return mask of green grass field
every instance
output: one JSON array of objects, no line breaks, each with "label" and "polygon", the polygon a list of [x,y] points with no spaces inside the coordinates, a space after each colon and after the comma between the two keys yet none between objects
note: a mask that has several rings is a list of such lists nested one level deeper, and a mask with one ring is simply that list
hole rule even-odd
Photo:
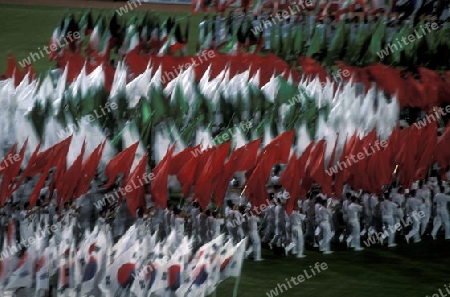
[{"label": "green grass field", "polygon": [[[367,248],[360,252],[338,250],[339,246],[335,248],[336,253],[329,255],[323,255],[317,251],[306,251],[307,258],[297,259],[292,256],[286,257],[274,256],[271,251],[263,250],[265,261],[259,262],[245,261],[238,296],[265,296],[279,284],[286,284],[286,278],[289,280],[303,273],[305,269],[311,274],[309,266],[313,266],[317,262],[327,264],[328,268],[317,275],[295,286],[291,283],[293,288],[277,296],[328,297],[336,296],[357,297],[420,297],[431,296],[441,289],[445,292],[444,284],[450,286],[450,256],[448,252],[450,247],[450,241],[439,240],[435,241],[426,240],[417,244],[400,243],[396,248],[390,249],[378,245]],[[216,296],[232,296],[233,280],[229,280],[225,283],[220,285]]]},{"label": "green grass field", "polygon": [[[238,297],[268,296],[268,292],[292,277],[296,277],[317,262],[328,264],[328,269],[283,293],[278,296],[327,297],[335,296],[358,297],[423,297],[433,295],[450,283],[450,241],[439,240],[430,242],[427,237],[421,244],[410,244],[402,243],[397,247],[389,250],[385,247],[373,246],[359,253],[336,248],[333,255],[323,255],[316,251],[306,251],[307,258],[299,260],[291,256],[287,257],[274,256],[270,251],[263,250],[264,262],[245,261]],[[6,54],[12,52],[18,60],[23,59],[38,48],[47,45],[53,30],[60,21],[66,9],[62,8],[9,5],[0,5],[0,73],[6,69]],[[194,53],[195,41],[198,34],[198,23],[201,16],[191,18],[190,37],[189,52]],[[235,279],[230,279],[220,285],[217,291],[217,296],[232,296]],[[33,63],[35,68],[40,74],[53,66],[46,57]],[[157,14],[162,18],[174,13],[162,12]],[[187,13],[177,13],[178,18],[185,17]],[[78,13],[78,8],[71,11]]]},{"label": "green grass field", "polygon": [[[17,60],[20,61],[29,56],[30,52],[38,52],[38,48],[43,49],[43,46],[47,46],[53,31],[60,22],[66,12],[72,12],[79,18],[85,10],[77,8],[69,9],[58,7],[28,6],[19,5],[0,5],[0,74],[5,73],[6,67],[6,57],[8,53],[13,53]],[[190,17],[190,23],[188,49],[188,53],[194,54],[196,45],[195,42],[198,37],[198,25],[203,16],[200,15]],[[181,22],[183,32],[188,19],[188,14],[180,12],[157,12],[158,19],[163,20],[167,17],[175,15]],[[38,73],[42,73],[50,69],[55,67],[55,62],[48,62],[48,57],[47,56],[32,63]],[[93,9],[94,23],[99,13],[109,17],[113,10],[109,9],[101,10],[97,9]],[[141,11],[132,11],[118,18],[121,20],[125,20],[132,16],[146,13]]]}]

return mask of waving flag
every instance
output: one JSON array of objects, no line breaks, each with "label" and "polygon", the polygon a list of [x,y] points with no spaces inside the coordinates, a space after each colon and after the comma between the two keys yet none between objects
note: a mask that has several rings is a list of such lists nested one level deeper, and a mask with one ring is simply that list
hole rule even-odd
[{"label": "waving flag", "polygon": [[32,248],[26,252],[20,257],[19,261],[14,270],[10,276],[8,281],[8,285],[6,287],[7,290],[14,290],[23,287],[32,287],[33,269],[33,265],[34,261],[32,252]]},{"label": "waving flag", "polygon": [[151,183],[150,190],[152,196],[152,200],[154,201],[156,207],[161,207],[163,210],[167,205],[167,185],[171,159],[172,159],[172,155],[176,145],[172,145],[172,147],[168,150],[166,154],[159,164],[154,168],[153,172],[155,177]]},{"label": "waving flag", "polygon": [[147,204],[144,197],[145,193],[143,183],[146,179],[145,173],[146,175],[147,158],[147,152],[139,162],[132,174],[125,184],[125,188],[129,187],[133,190],[127,192],[126,197],[126,201],[130,212],[132,217],[136,218],[136,211],[140,206],[143,210]]},{"label": "waving flag", "polygon": [[118,154],[113,158],[110,161],[105,168],[105,175],[109,179],[108,183],[103,188],[107,188],[114,184],[119,173],[124,174],[124,180],[127,178],[134,160],[135,156],[139,143],[138,141]]},{"label": "waving flag", "polygon": [[50,253],[50,247],[46,247],[44,251],[38,259],[37,259],[35,271],[36,291],[37,292],[42,289],[47,289],[49,285],[49,279],[50,273],[49,269],[50,263],[49,259]]}]

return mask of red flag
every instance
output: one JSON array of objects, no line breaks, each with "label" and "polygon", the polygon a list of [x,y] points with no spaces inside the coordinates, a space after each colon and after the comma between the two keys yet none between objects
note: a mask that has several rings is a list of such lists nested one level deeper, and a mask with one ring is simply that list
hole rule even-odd
[{"label": "red flag", "polygon": [[439,139],[437,144],[435,148],[435,159],[439,166],[445,170],[448,168],[446,167],[450,165],[450,121],[444,132],[440,138]]},{"label": "red flag", "polygon": [[298,194],[300,187],[300,180],[299,178],[301,173],[298,167],[298,162],[297,157],[295,152],[291,157],[289,161],[285,170],[279,180],[279,184],[283,186],[290,195],[290,197],[287,202],[286,207],[286,211],[289,216],[293,212],[294,205],[298,200]]},{"label": "red flag", "polygon": [[330,77],[325,69],[318,63],[313,59],[306,56],[302,56],[298,58],[298,63],[302,66],[302,70],[306,78],[310,80],[314,80],[317,76],[318,77],[320,82],[322,83],[326,83],[328,81],[332,81],[331,77]]},{"label": "red flag", "polygon": [[35,159],[33,163],[29,163],[30,168],[27,169],[27,177],[31,177],[39,173],[42,173],[44,168],[46,168],[47,164],[50,163],[50,168],[56,166],[59,159],[54,156],[59,156],[60,150],[66,150],[70,145],[72,139],[72,135],[67,138],[56,144],[44,151],[38,154]]},{"label": "red flag", "polygon": [[77,185],[75,196],[79,197],[84,194],[89,190],[90,184],[94,177],[101,159],[104,148],[106,143],[106,138],[96,148],[84,162],[83,161],[82,167],[81,174],[78,186]]},{"label": "red flag", "polygon": [[433,106],[438,106],[449,101],[448,97],[449,95],[449,88],[448,84],[446,84],[438,73],[432,70],[423,67],[419,67],[418,70],[422,83],[425,88],[425,95],[427,96],[423,97],[427,99],[426,105],[421,108],[427,109]]},{"label": "red flag", "polygon": [[223,164],[226,157],[229,151],[230,146],[231,142],[226,143],[214,148],[208,156],[208,158],[204,165],[200,174],[198,178],[195,182],[195,194],[201,208],[204,209],[206,208],[211,199],[211,194],[217,183],[219,179],[219,175],[223,169]]},{"label": "red flag", "polygon": [[[22,162],[24,158],[25,152],[28,142],[28,138],[27,138],[20,151],[18,156],[18,160],[14,162],[14,163],[10,165],[12,167],[10,173],[10,179],[11,185],[8,191],[7,197],[10,197],[14,191],[15,184],[13,183],[15,182],[20,170]],[[15,157],[14,155],[14,161],[16,158]],[[6,174],[4,178],[5,179],[6,178]]]},{"label": "red flag", "polygon": [[247,194],[249,200],[254,206],[258,207],[266,203],[267,193],[265,190],[265,186],[270,176],[272,166],[277,163],[287,163],[289,158],[290,151],[294,134],[293,130],[281,134],[274,139],[267,145],[263,149],[259,155],[257,160],[257,164],[255,168],[246,173],[247,181],[244,190]]},{"label": "red flag", "polygon": [[121,152],[111,159],[105,168],[105,175],[109,180],[107,184],[102,187],[107,188],[114,184],[119,173],[124,174],[124,180],[126,180],[129,174],[139,143],[138,141],[132,145]]},{"label": "red flag", "polygon": [[261,138],[249,143],[235,150],[227,161],[223,169],[219,180],[220,180],[214,191],[214,199],[218,206],[221,206],[230,181],[232,178],[234,173],[240,171],[245,171],[250,169],[254,167],[257,156],[258,150],[261,144]]},{"label": "red flag", "polygon": [[234,172],[248,170],[254,167],[257,157],[258,151],[261,145],[262,139],[260,138],[253,141],[233,151],[231,156],[227,163],[233,163],[232,165]]},{"label": "red flag", "polygon": [[409,87],[403,79],[402,79],[400,71],[398,69],[384,65],[378,62],[377,64],[365,67],[365,68],[372,77],[372,78],[376,83],[378,88],[382,89],[392,95],[399,94],[397,93],[403,92],[403,90]]},{"label": "red flag", "polygon": [[424,179],[426,176],[431,165],[432,165],[434,159],[434,154],[436,150],[437,144],[437,123],[438,122],[434,121],[422,129],[425,135],[421,137],[421,141],[416,145],[421,147],[418,156],[418,162],[415,168],[417,169],[416,174],[416,179]]},{"label": "red flag", "polygon": [[54,157],[54,165],[55,169],[53,173],[52,179],[49,186],[50,197],[53,197],[54,190],[56,189],[57,184],[58,184],[65,173],[67,169],[67,156],[69,152],[70,147],[71,146],[67,145],[63,147],[62,147],[58,153]]},{"label": "red flag", "polygon": [[29,207],[30,209],[34,207],[35,205],[41,190],[44,186],[51,167],[51,163],[49,161],[41,174],[40,178],[37,183],[30,197]]},{"label": "red flag", "polygon": [[191,158],[193,156],[196,154],[201,154],[200,151],[200,145],[199,145],[195,147],[189,147],[185,149],[179,153],[173,156],[171,163],[170,174],[173,175],[177,174],[183,167]]},{"label": "red flag", "polygon": [[0,187],[0,199],[2,206],[3,206],[6,200],[12,180],[12,175],[13,167],[12,165],[11,167],[7,160],[11,160],[16,153],[17,143],[13,145],[13,146],[4,158],[1,163],[1,167],[4,174],[3,177]]},{"label": "red flag", "polygon": [[309,166],[310,170],[310,177],[317,183],[322,186],[322,192],[327,194],[331,194],[331,176],[328,176],[324,170],[325,166],[326,140],[322,139],[322,140],[318,142],[314,149],[311,153]]},{"label": "red flag", "polygon": [[302,180],[301,186],[299,190],[299,196],[302,198],[306,198],[307,192],[310,188],[312,184],[312,180],[310,185],[310,181],[309,177],[310,176],[306,177],[306,171],[309,158],[312,150],[314,146],[314,141],[311,141],[310,143],[299,158],[298,159],[299,178]]},{"label": "red flag", "polygon": [[28,173],[31,167],[31,164],[35,164],[34,163],[36,159],[42,142],[40,142],[35,149],[30,158],[19,180],[14,186],[13,188],[13,192],[18,189],[27,176]]},{"label": "red flag", "polygon": [[165,209],[167,205],[167,199],[168,201],[167,193],[168,189],[167,188],[168,178],[172,156],[175,146],[173,145],[168,151],[164,157],[161,161],[153,170],[154,178],[151,182],[150,188],[151,196],[156,208],[161,207],[159,208]]},{"label": "red flag", "polygon": [[259,157],[268,156],[272,158],[270,166],[276,163],[287,163],[289,158],[290,152],[291,147],[294,135],[294,130],[290,130],[292,131],[284,132],[275,138],[267,145],[264,148],[259,156]]},{"label": "red flag", "polygon": [[199,158],[192,156],[190,156],[190,158],[185,164],[179,171],[177,174],[177,178],[180,183],[182,187],[183,197],[187,197],[189,194],[194,181],[195,175],[199,162]]},{"label": "red flag", "polygon": [[64,174],[58,181],[56,185],[57,193],[58,194],[59,206],[71,200],[75,194],[75,190],[79,182],[81,175],[83,158],[85,151],[85,140],[82,146],[81,151],[77,158]]},{"label": "red flag", "polygon": [[248,199],[252,203],[254,207],[259,207],[266,203],[267,197],[267,193],[265,187],[270,176],[271,170],[270,170],[273,165],[272,158],[264,156],[258,159],[260,159],[258,163],[247,180],[244,190],[247,194]]},{"label": "red flag", "polygon": [[[125,187],[126,193],[126,201],[130,212],[133,218],[137,217],[136,216],[136,210],[140,207],[145,209],[146,203],[144,196],[145,192],[144,185],[146,178],[145,179],[147,160],[147,152],[141,159],[133,172],[130,177],[127,181]],[[131,187],[131,191],[127,190]]]},{"label": "red flag", "polygon": [[12,54],[8,54],[7,63],[6,77],[9,78],[13,78],[14,80],[14,85],[17,87],[23,79],[24,75],[21,70],[14,57]]}]

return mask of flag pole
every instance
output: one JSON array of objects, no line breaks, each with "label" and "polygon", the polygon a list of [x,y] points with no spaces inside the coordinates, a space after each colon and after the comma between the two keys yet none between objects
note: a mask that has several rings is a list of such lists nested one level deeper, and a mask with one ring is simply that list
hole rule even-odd
[{"label": "flag pole", "polygon": [[233,297],[237,297],[239,283],[240,283],[241,274],[239,274],[239,275],[236,279],[236,280],[233,292]]}]

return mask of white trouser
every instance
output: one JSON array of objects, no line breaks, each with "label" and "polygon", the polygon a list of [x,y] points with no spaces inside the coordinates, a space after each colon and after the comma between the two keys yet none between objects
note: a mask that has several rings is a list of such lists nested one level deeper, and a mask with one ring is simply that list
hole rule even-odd
[{"label": "white trouser", "polygon": [[361,232],[360,228],[360,224],[358,219],[352,219],[348,221],[350,222],[352,239],[351,247],[356,248],[360,248],[360,232]]},{"label": "white trouser", "polygon": [[[386,215],[382,217],[383,224],[386,226],[388,234],[388,245],[391,245],[395,243],[395,238],[396,232],[394,228],[394,218],[395,217]],[[393,232],[391,231],[392,229],[393,231]]]},{"label": "white trouser", "polygon": [[421,229],[420,234],[423,235],[424,235],[425,232],[429,222],[430,218],[430,210],[426,210],[428,211],[425,211],[425,215],[421,220]]},{"label": "white trouser", "polygon": [[275,235],[272,240],[271,243],[274,244],[279,245],[279,241],[285,236],[285,224],[280,222],[278,223],[276,223],[275,230]]},{"label": "white trouser", "polygon": [[275,223],[273,219],[267,219],[266,222],[265,230],[264,231],[264,235],[262,241],[265,242],[269,242],[271,237],[274,232],[274,225]]},{"label": "white trouser", "polygon": [[412,238],[413,236],[415,241],[421,240],[420,239],[420,220],[412,213],[411,212],[410,217],[411,219],[413,224],[412,228],[408,234],[405,236],[408,238]]},{"label": "white trouser", "polygon": [[304,252],[304,240],[303,231],[301,226],[294,226],[292,229],[292,242],[296,244],[295,249],[297,257],[303,256]]},{"label": "white trouser", "polygon": [[261,240],[257,231],[252,231],[250,234],[250,240],[252,241],[253,247],[253,256],[255,260],[257,259],[261,259]]},{"label": "white trouser", "polygon": [[322,242],[320,246],[320,250],[323,252],[325,252],[330,251],[331,231],[331,226],[329,222],[328,221],[324,221],[319,224],[322,233],[323,239],[322,237]]},{"label": "white trouser", "polygon": [[436,210],[436,215],[433,222],[433,229],[431,233],[432,236],[435,237],[442,224],[444,225],[445,233],[445,237],[446,239],[450,239],[450,228],[449,215],[448,210],[444,207],[438,207]]}]

